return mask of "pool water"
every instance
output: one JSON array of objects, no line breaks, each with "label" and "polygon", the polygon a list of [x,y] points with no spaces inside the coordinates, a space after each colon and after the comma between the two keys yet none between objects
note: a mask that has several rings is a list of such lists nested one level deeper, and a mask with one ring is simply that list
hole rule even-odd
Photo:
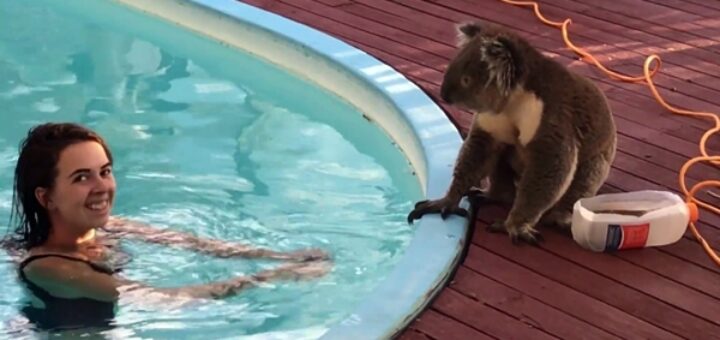
[{"label": "pool water", "polygon": [[[114,153],[118,189],[114,213],[165,228],[280,250],[322,248],[333,254],[333,272],[319,279],[305,282],[281,282],[250,290],[230,298],[178,307],[141,304],[120,304],[114,329],[102,334],[120,338],[197,338],[212,339],[243,336],[297,339],[314,338],[347,316],[391,270],[414,234],[404,217],[421,195],[420,186],[403,154],[380,129],[367,121],[355,108],[326,91],[252,56],[109,2],[96,3],[81,12],[63,2],[41,0],[32,2],[0,1],[2,25],[0,40],[0,221],[9,221],[13,174],[18,144],[32,125],[48,121],[75,121],[93,128],[107,139]],[[220,259],[187,251],[128,240],[123,246],[133,257],[124,270],[128,278],[163,287],[203,283],[251,273],[280,263],[266,260]],[[9,257],[0,253],[0,338],[32,334],[18,314],[18,305],[26,299]],[[7,233],[7,223],[2,223],[1,235]]]}]

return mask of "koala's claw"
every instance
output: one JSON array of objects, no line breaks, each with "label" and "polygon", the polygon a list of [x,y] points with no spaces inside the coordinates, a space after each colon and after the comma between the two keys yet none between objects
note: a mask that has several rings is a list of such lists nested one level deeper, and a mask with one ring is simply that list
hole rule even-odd
[{"label": "koala's claw", "polygon": [[420,200],[422,201],[418,201],[414,206],[414,209],[418,209],[423,205],[427,204],[430,201],[428,200]]},{"label": "koala's claw", "polygon": [[448,203],[448,201],[444,199],[439,199],[437,200],[425,200],[417,202],[414,209],[408,215],[407,219],[409,224],[412,224],[414,219],[420,219],[424,214],[433,213],[440,213],[442,219],[445,220],[449,215],[454,214],[464,217],[468,217],[468,212],[465,208],[460,208],[457,203],[453,204]]},{"label": "koala's claw", "polygon": [[514,229],[516,228],[506,228],[503,221],[499,220],[487,226],[486,229],[488,232],[495,233],[503,233],[509,235],[510,239],[513,244],[518,245],[523,242],[533,245],[538,245],[542,242],[544,242],[544,239],[540,233],[534,229],[529,227]]},{"label": "koala's claw", "polygon": [[537,246],[544,241],[544,239],[541,234],[537,231],[531,228],[523,228],[518,232],[510,233],[510,237],[513,244],[518,245],[521,241],[527,243],[531,245]]}]

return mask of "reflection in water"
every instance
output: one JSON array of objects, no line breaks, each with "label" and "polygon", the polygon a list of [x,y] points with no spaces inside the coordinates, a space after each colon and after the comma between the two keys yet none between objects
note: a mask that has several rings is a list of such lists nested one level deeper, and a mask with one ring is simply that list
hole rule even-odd
[{"label": "reflection in water", "polygon": [[89,98],[83,112],[83,122],[91,124],[106,115],[119,112],[132,113],[141,113],[146,111],[167,112],[185,110],[190,106],[186,103],[170,101],[161,98],[161,94],[170,90],[172,80],[189,77],[188,60],[184,58],[173,57],[168,53],[149,43],[99,29],[88,34],[88,44],[98,46],[88,52],[82,52],[71,56],[71,62],[67,69],[77,74],[78,83],[84,85]]}]

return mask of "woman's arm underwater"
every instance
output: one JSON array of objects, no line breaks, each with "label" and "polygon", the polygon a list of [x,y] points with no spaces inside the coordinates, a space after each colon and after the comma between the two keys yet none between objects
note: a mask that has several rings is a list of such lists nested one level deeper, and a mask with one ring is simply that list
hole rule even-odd
[{"label": "woman's arm underwater", "polygon": [[117,217],[112,217],[108,223],[101,229],[113,236],[133,238],[148,242],[192,250],[222,258],[232,257],[265,258],[278,260],[297,261],[301,262],[308,261],[326,260],[330,257],[325,251],[318,249],[310,249],[287,252],[281,252],[263,248],[258,248],[242,244],[213,239],[202,238],[188,233],[165,229],[156,228],[144,223]]},{"label": "woman's arm underwater", "polygon": [[265,283],[277,280],[302,280],[315,278],[323,276],[330,270],[331,266],[329,262],[323,261],[296,263],[288,263],[247,276],[239,276],[224,280],[201,284],[176,287],[157,287],[122,277],[99,272],[93,269],[85,263],[57,257],[47,257],[34,261],[26,266],[24,272],[27,279],[55,297],[68,298],[88,298],[101,301],[116,302],[122,297],[143,302],[157,302],[194,299],[219,299],[234,295],[246,289],[258,286]]}]

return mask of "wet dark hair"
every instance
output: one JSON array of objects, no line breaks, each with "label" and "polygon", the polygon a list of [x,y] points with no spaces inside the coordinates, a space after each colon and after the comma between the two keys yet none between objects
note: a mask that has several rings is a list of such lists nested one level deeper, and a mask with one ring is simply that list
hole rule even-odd
[{"label": "wet dark hair", "polygon": [[108,158],[112,164],[112,155],[105,141],[95,132],[81,125],[73,123],[46,123],[31,128],[26,137],[20,144],[19,156],[15,170],[13,201],[13,207],[9,224],[16,227],[12,239],[6,238],[3,242],[6,247],[29,249],[44,243],[48,238],[51,227],[47,210],[37,200],[35,194],[36,188],[40,187],[52,189],[58,174],[57,164],[62,151],[69,146],[77,143],[90,141],[99,143],[103,148]]}]

